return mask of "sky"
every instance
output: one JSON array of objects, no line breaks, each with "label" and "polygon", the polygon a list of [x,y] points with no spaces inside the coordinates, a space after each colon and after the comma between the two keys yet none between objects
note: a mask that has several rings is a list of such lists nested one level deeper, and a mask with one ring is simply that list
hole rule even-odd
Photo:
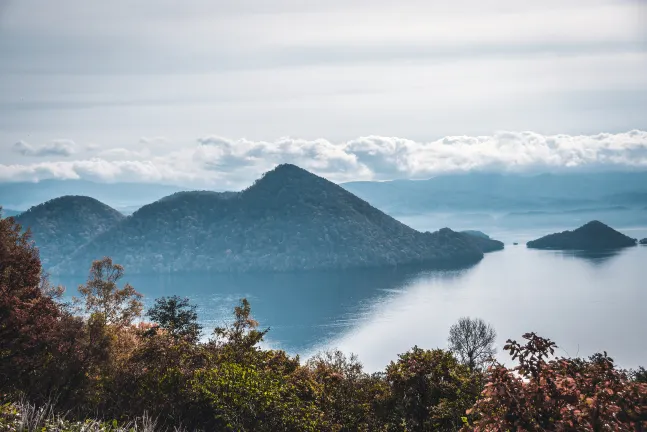
[{"label": "sky", "polygon": [[91,1],[83,0],[0,0],[0,181],[35,181],[48,178],[151,182],[225,189],[241,188],[278,163],[294,163],[335,181],[428,177],[447,172],[478,170],[503,171],[545,171],[601,169],[647,169],[647,0],[451,0],[369,0],[136,0]]}]

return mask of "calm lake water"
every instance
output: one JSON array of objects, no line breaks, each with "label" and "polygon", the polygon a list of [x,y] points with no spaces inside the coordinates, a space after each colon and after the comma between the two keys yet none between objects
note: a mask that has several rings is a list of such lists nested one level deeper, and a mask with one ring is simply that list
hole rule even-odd
[{"label": "calm lake water", "polygon": [[[545,230],[489,233],[507,243],[504,251],[487,254],[481,262],[469,268],[447,271],[427,271],[416,269],[389,269],[319,273],[244,275],[126,276],[127,281],[146,296],[147,306],[157,297],[176,294],[189,297],[199,308],[198,312],[205,328],[210,329],[229,320],[234,306],[242,296],[250,300],[253,314],[263,327],[271,327],[266,341],[270,346],[307,356],[319,350],[336,347],[344,351],[356,353],[369,371],[381,369],[399,354],[416,345],[426,348],[445,347],[449,327],[461,316],[481,317],[494,326],[498,333],[498,345],[502,347],[508,337],[519,339],[524,332],[534,331],[557,342],[560,354],[585,356],[605,350],[624,368],[647,364],[647,247],[642,246],[597,254],[528,250],[523,243],[551,231]],[[647,229],[623,229],[624,233],[637,238],[647,237]],[[61,280],[71,293],[81,280]],[[512,246],[513,241],[521,242],[520,246]]]}]

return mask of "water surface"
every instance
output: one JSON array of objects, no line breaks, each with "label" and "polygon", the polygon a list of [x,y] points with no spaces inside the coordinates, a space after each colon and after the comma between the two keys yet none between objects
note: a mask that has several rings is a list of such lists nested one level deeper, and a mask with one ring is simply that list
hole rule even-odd
[{"label": "water surface", "polygon": [[[145,295],[147,306],[157,297],[175,294],[189,297],[198,307],[199,317],[207,330],[228,321],[237,300],[244,296],[250,300],[253,313],[263,327],[270,327],[267,344],[306,356],[319,350],[334,347],[358,354],[368,370],[381,369],[401,353],[416,345],[426,348],[445,347],[449,326],[462,316],[481,317],[492,324],[498,332],[498,345],[502,347],[508,337],[519,339],[524,332],[532,331],[555,340],[560,347],[559,354],[584,356],[606,349],[624,368],[647,364],[647,313],[647,279],[644,274],[647,263],[647,247],[635,247],[617,251],[594,253],[529,250],[522,244],[513,247],[512,241],[524,242],[538,236],[536,231],[492,233],[507,242],[506,250],[489,254],[479,263],[468,268],[439,271],[415,269],[375,269],[358,271],[239,275],[212,275],[134,276],[125,278]],[[647,237],[647,229],[622,230],[633,237]],[[70,288],[83,281],[61,279]]]}]

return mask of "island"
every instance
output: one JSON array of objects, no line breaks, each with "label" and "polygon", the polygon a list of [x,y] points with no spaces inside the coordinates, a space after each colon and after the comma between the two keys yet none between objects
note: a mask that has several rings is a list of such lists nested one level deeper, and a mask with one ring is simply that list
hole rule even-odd
[{"label": "island", "polygon": [[614,249],[626,247],[635,246],[638,241],[617,231],[605,224],[596,220],[588,223],[572,231],[566,231],[545,236],[527,243],[527,248],[542,249],[575,250],[595,250]]},{"label": "island", "polygon": [[642,238],[644,239],[641,239],[639,243],[642,245],[647,245],[647,238]]},{"label": "island", "polygon": [[434,268],[472,265],[482,259],[484,253],[504,248],[501,242],[443,228],[435,232],[420,232],[394,219],[336,184],[294,165],[284,164],[266,173],[251,186],[241,192],[223,193],[207,191],[179,192],[145,206],[89,240],[81,239],[74,251],[51,262],[59,261],[48,269],[53,274],[85,274],[93,259],[109,256],[127,268],[130,273],[239,272],[272,272],[414,265]]}]

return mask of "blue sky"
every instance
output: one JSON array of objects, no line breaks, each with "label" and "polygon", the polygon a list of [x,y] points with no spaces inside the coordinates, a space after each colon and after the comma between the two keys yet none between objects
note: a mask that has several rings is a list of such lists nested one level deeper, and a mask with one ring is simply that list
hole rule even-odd
[{"label": "blue sky", "polygon": [[1,181],[52,178],[84,178],[102,181],[145,181],[202,185],[226,189],[244,186],[278,162],[293,162],[338,181],[356,179],[418,178],[455,170],[543,170],[647,167],[647,120],[647,2],[608,0],[553,0],[522,2],[509,0],[399,1],[330,0],[325,2],[286,0],[151,0],[98,2],[78,0],[0,0],[0,177]]}]

